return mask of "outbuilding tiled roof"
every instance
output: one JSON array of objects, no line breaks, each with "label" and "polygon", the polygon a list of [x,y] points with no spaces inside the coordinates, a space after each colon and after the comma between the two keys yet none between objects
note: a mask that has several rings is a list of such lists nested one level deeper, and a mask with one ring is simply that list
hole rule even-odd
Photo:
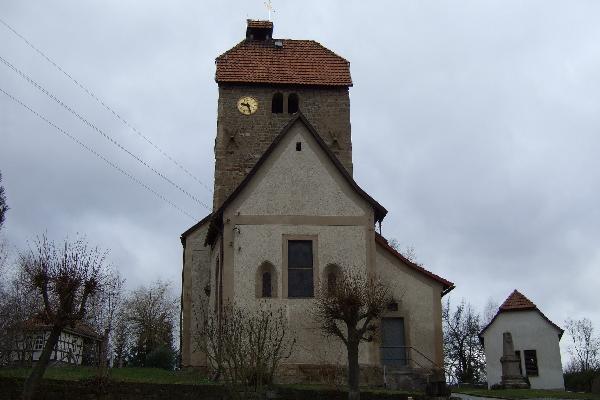
[{"label": "outbuilding tiled roof", "polygon": [[514,290],[499,308],[499,309],[504,311],[513,310],[535,309],[538,307],[525,296],[517,290]]},{"label": "outbuilding tiled roof", "polygon": [[315,41],[309,40],[275,39],[261,40],[246,39],[216,58],[216,83],[286,84],[297,85],[332,86],[353,86],[350,74],[349,62]]},{"label": "outbuilding tiled roof", "polygon": [[553,322],[543,313],[539,309],[535,304],[524,295],[515,289],[502,304],[493,318],[479,333],[479,337],[483,342],[483,334],[494,322],[500,314],[507,312],[511,312],[526,311],[530,310],[535,311],[545,320],[558,331],[559,340],[562,336],[564,330]]}]

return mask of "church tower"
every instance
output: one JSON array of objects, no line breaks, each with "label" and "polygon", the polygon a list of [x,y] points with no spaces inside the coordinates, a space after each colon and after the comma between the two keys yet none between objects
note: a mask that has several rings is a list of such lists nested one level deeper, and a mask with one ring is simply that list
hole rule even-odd
[{"label": "church tower", "polygon": [[217,209],[245,177],[293,114],[301,111],[314,127],[348,172],[352,175],[352,155],[349,90],[352,85],[348,61],[313,40],[276,39],[272,37],[274,24],[269,21],[247,20],[246,38],[232,48],[216,58],[216,79],[219,89],[217,129],[215,144],[215,170],[213,208]]}]

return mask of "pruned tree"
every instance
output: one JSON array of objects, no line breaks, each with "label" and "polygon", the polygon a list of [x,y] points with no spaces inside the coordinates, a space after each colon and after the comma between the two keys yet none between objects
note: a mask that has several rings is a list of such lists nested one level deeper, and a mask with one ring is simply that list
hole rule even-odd
[{"label": "pruned tree", "polygon": [[255,308],[242,307],[235,304],[226,304],[221,311],[216,313],[203,310],[194,340],[198,350],[205,354],[215,380],[223,377],[232,398],[248,398],[249,394],[262,394],[265,388],[273,383],[274,375],[281,361],[291,355],[297,339],[290,333],[286,314],[282,308],[275,308],[263,301]]},{"label": "pruned tree", "polygon": [[175,320],[178,313],[178,302],[171,290],[170,282],[157,281],[148,286],[142,286],[132,292],[124,301],[123,314],[123,323],[128,324],[127,328],[132,337],[130,361],[134,366],[146,367],[150,366],[169,369],[173,368],[175,361],[175,350],[173,344]]},{"label": "pruned tree", "polygon": [[25,275],[26,283],[37,291],[43,302],[43,316],[52,326],[51,332],[45,344],[40,357],[25,383],[22,396],[26,400],[32,399],[49,362],[51,354],[57,343],[64,328],[85,318],[86,308],[89,298],[101,290],[107,270],[106,259],[106,253],[90,247],[85,239],[79,238],[74,241],[65,240],[64,245],[57,245],[43,236],[35,242],[35,247],[22,254],[20,260]]},{"label": "pruned tree", "polygon": [[0,171],[0,229],[1,229],[5,220],[6,214],[9,209],[6,199],[5,190],[3,186],[1,185],[2,181],[2,174]]},{"label": "pruned tree", "polygon": [[565,321],[566,330],[571,338],[571,343],[568,347],[568,351],[571,357],[571,363],[570,368],[574,372],[584,373],[592,371],[596,371],[600,369],[600,338],[594,334],[594,328],[592,322],[586,318],[577,320],[569,319]]},{"label": "pruned tree", "polygon": [[477,383],[482,381],[485,377],[485,355],[483,346],[480,341],[478,335],[482,327],[479,314],[475,312],[472,306],[463,300],[454,308],[451,307],[449,298],[443,305],[442,313],[443,327],[443,335],[445,358],[445,367],[449,380],[454,383]]},{"label": "pruned tree", "polygon": [[339,338],[344,344],[347,350],[349,399],[360,399],[359,382],[359,368],[358,355],[360,342],[371,342],[378,330],[378,321],[381,315],[392,300],[388,289],[379,279],[369,276],[364,272],[342,270],[334,281],[319,287],[315,301],[314,316],[323,334]]}]

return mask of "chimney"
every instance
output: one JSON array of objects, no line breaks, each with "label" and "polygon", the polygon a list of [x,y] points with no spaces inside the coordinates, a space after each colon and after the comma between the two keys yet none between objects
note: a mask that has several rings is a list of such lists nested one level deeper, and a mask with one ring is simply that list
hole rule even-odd
[{"label": "chimney", "polygon": [[247,21],[246,40],[256,40],[263,41],[272,39],[273,28],[273,24],[271,21],[261,20],[254,20],[248,19]]}]

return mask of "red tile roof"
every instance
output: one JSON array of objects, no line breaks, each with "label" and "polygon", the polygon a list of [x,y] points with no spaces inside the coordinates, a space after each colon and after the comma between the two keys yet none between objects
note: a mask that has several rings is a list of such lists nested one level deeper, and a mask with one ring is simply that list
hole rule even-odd
[{"label": "red tile roof", "polygon": [[559,331],[559,340],[562,336],[564,330],[549,319],[546,315],[542,313],[536,305],[524,295],[515,289],[502,304],[499,308],[496,314],[492,319],[479,333],[480,340],[483,340],[483,334],[493,323],[502,312],[511,312],[532,310],[537,312],[542,318]]},{"label": "red tile roof", "polygon": [[[244,40],[234,47],[216,58],[216,82],[221,83],[259,83],[328,86],[353,86],[350,74],[349,62],[315,41],[309,40],[270,39],[268,40]],[[276,46],[276,42],[282,42],[282,47]]]},{"label": "red tile roof", "polygon": [[247,26],[248,28],[261,29],[273,29],[273,23],[272,21],[264,20],[254,20],[248,19],[247,22]]},{"label": "red tile roof", "polygon": [[383,236],[376,232],[375,235],[376,243],[381,246],[397,258],[401,260],[404,264],[413,269],[442,284],[443,288],[442,295],[446,294],[455,288],[455,284],[427,270],[420,265],[413,262],[409,260],[400,253],[390,246],[387,240]]},{"label": "red tile roof", "polygon": [[538,307],[533,303],[528,298],[518,291],[514,290],[499,308],[501,311],[516,310],[535,309]]}]

